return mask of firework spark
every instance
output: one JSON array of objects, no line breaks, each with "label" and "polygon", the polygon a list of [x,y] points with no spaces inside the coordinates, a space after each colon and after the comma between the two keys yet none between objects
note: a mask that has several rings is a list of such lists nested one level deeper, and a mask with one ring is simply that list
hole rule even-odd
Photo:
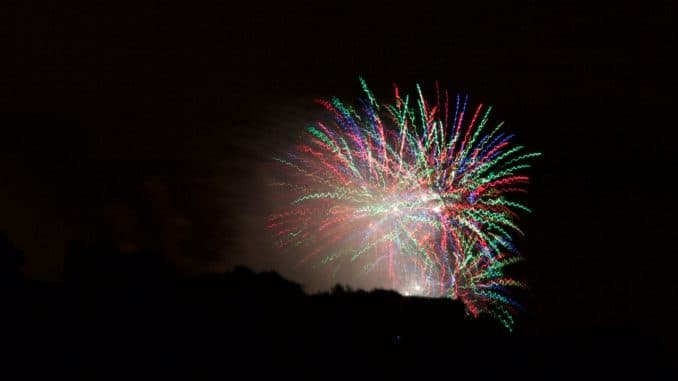
[{"label": "firework spark", "polygon": [[282,211],[269,217],[268,226],[274,233],[279,246],[292,248],[305,253],[299,263],[313,262],[336,267],[347,261],[360,263],[366,274],[385,272],[393,288],[407,294],[454,298],[462,300],[471,315],[492,314],[511,330],[514,324],[513,316],[518,304],[510,298],[509,287],[523,287],[522,283],[504,276],[504,267],[521,259],[512,243],[512,234],[523,234],[517,225],[518,211],[530,211],[527,207],[508,198],[512,194],[524,191],[529,178],[521,173],[539,153],[525,153],[523,147],[510,145],[511,135],[501,132],[503,122],[490,127],[490,107],[469,107],[468,97],[457,96],[453,99],[436,88],[435,101],[430,103],[417,85],[416,97],[402,96],[396,86],[394,103],[379,103],[361,78],[365,97],[352,106],[335,99],[317,101],[333,116],[329,122],[318,122],[306,129],[303,140],[294,151],[274,159],[283,168],[276,172],[280,180],[274,184],[283,189],[280,193],[287,198]]}]

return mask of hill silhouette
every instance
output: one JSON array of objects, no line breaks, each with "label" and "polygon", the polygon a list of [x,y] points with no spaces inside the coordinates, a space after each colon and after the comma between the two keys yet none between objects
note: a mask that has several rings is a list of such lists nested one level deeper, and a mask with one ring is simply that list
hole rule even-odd
[{"label": "hill silhouette", "polygon": [[21,280],[21,253],[0,234],[1,259],[6,279],[15,279],[3,285],[6,336],[10,357],[5,356],[4,363],[18,366],[30,378],[62,375],[78,379],[121,378],[170,379],[223,378],[306,377],[317,378],[410,378],[472,374],[478,376],[545,376],[547,371],[575,375],[604,375],[633,372],[646,375],[668,370],[665,356],[659,344],[650,338],[635,335],[584,337],[528,337],[510,334],[493,321],[485,319],[473,320],[466,317],[463,305],[453,300],[406,297],[388,290],[361,291],[338,285],[328,292],[311,295],[305,294],[302,286],[283,278],[275,272],[256,273],[244,266],[225,273],[180,278],[173,267],[160,254],[149,252],[123,254],[111,243],[74,244],[66,260],[64,283],[49,283]]}]

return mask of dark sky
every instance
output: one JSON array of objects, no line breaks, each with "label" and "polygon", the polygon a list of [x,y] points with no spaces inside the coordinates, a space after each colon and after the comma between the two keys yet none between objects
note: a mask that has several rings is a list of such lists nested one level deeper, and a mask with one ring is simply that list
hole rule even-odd
[{"label": "dark sky", "polygon": [[[575,331],[614,326],[676,333],[676,251],[672,236],[676,208],[673,199],[675,115],[675,9],[668,1],[632,7],[532,1],[495,4],[468,1],[446,7],[425,2],[384,2],[384,6],[358,2],[305,2],[272,6],[256,2],[237,6],[224,2],[210,6],[169,5],[158,1],[130,7],[89,3],[66,7],[61,2],[21,1],[3,15],[10,43],[2,58],[10,66],[1,73],[0,227],[26,254],[26,273],[36,279],[59,279],[63,270],[63,258],[71,241],[108,239],[130,252],[146,247],[163,252],[187,271],[222,270],[239,263],[262,269],[286,262],[267,249],[258,229],[264,192],[259,188],[262,163],[318,111],[311,99],[336,95],[350,99],[360,94],[357,76],[363,76],[380,97],[389,97],[392,81],[411,89],[417,82],[430,87],[436,79],[449,90],[468,92],[478,102],[491,103],[521,144],[545,154],[535,167],[528,202],[535,212],[521,221],[528,237],[519,243],[528,260],[524,272],[532,290],[529,302],[536,331]],[[308,274],[307,283],[318,281]]]}]

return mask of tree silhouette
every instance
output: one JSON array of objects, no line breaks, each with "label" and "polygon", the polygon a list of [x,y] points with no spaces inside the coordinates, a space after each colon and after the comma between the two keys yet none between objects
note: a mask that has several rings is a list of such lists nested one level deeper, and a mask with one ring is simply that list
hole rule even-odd
[{"label": "tree silhouette", "polygon": [[23,276],[22,272],[24,263],[24,253],[20,250],[16,248],[8,238],[5,233],[0,231],[0,281],[9,284],[16,283],[22,280]]}]

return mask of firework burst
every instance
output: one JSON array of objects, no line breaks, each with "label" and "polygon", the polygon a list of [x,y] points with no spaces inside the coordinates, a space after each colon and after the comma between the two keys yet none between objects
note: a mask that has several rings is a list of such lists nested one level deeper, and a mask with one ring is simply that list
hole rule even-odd
[{"label": "firework burst", "polygon": [[512,234],[523,234],[517,225],[518,211],[530,211],[526,206],[509,198],[512,193],[524,192],[528,177],[520,173],[529,167],[528,161],[540,154],[524,152],[523,146],[510,146],[512,136],[501,131],[503,123],[490,126],[491,107],[478,106],[470,108],[467,97],[457,96],[453,99],[436,89],[434,102],[430,104],[418,87],[416,97],[402,96],[395,86],[395,100],[392,104],[379,103],[361,79],[365,97],[352,106],[335,99],[318,101],[332,116],[330,122],[319,122],[307,128],[303,140],[294,151],[274,159],[283,168],[275,173],[281,180],[275,183],[287,199],[280,212],[269,217],[268,226],[274,233],[279,246],[294,248],[304,253],[299,263],[313,262],[334,267],[346,261],[359,263],[366,274],[381,272],[387,274],[391,287],[404,293],[461,299],[472,316],[490,313],[510,329],[514,326],[513,314],[518,306],[510,297],[509,287],[523,287],[521,283],[504,276],[504,267],[521,259],[512,243]]}]

